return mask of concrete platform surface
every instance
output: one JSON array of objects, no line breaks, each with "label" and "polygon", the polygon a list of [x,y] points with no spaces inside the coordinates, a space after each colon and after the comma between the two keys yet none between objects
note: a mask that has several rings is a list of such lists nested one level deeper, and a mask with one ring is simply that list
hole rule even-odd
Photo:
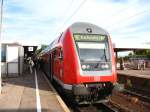
[{"label": "concrete platform surface", "polygon": [[137,77],[150,79],[150,68],[148,68],[144,70],[117,70],[117,74],[120,75],[125,75]]},{"label": "concrete platform surface", "polygon": [[[34,73],[32,74],[23,74],[23,76],[16,77],[14,78],[10,78],[4,79],[4,85],[2,89],[2,93],[0,96],[0,112],[39,112],[37,108],[37,98],[35,80],[35,75]],[[38,72],[37,75],[40,100],[41,110],[43,112],[64,112],[69,111],[69,110],[58,95],[51,85],[47,83],[46,79],[44,77],[42,72]]]}]

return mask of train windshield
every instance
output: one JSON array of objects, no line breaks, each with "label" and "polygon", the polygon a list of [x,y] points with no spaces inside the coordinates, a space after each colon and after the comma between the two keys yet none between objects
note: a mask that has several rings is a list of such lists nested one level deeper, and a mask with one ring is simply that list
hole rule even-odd
[{"label": "train windshield", "polygon": [[74,38],[76,43],[77,48],[79,57],[82,70],[87,71],[97,71],[106,70],[110,70],[111,66],[111,60],[109,46],[108,40],[107,36],[103,35],[93,34],[74,34]]},{"label": "train windshield", "polygon": [[86,61],[106,62],[110,61],[109,50],[108,51],[108,46],[107,44],[109,43],[105,43],[89,42],[77,42],[78,49],[80,60],[81,61],[83,62]]}]

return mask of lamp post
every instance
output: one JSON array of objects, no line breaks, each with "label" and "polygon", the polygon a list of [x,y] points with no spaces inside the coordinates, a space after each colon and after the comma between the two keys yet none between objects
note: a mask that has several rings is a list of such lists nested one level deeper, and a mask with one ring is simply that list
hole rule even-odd
[{"label": "lamp post", "polygon": [[2,84],[1,71],[1,47],[2,33],[2,26],[3,12],[3,0],[1,0],[1,4],[0,13],[0,95],[1,93],[2,88]]},{"label": "lamp post", "polygon": [[2,36],[2,27],[3,15],[3,0],[1,0],[1,4],[0,15],[0,40]]}]

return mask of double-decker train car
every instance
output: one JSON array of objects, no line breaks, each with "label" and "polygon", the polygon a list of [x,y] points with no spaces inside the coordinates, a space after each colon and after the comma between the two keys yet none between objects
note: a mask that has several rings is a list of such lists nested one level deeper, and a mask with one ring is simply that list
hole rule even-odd
[{"label": "double-decker train car", "polygon": [[42,51],[40,55],[41,55],[43,65],[42,66],[45,73],[50,77],[51,81],[54,80],[62,87],[65,92],[71,93],[74,97],[79,103],[86,102],[96,101],[100,101],[104,100],[107,96],[111,94],[113,87],[113,85],[116,81],[116,70],[114,53],[110,37],[107,31],[95,25],[87,23],[82,22],[78,22],[73,24],[56,39],[44,50]]}]

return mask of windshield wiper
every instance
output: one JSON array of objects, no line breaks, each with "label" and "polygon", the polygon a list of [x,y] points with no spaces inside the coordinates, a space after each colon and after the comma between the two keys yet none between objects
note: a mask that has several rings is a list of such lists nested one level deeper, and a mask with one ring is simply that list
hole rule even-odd
[{"label": "windshield wiper", "polygon": [[102,60],[104,56],[106,63],[108,60],[106,54],[106,50],[104,48],[104,55],[102,56]]}]

